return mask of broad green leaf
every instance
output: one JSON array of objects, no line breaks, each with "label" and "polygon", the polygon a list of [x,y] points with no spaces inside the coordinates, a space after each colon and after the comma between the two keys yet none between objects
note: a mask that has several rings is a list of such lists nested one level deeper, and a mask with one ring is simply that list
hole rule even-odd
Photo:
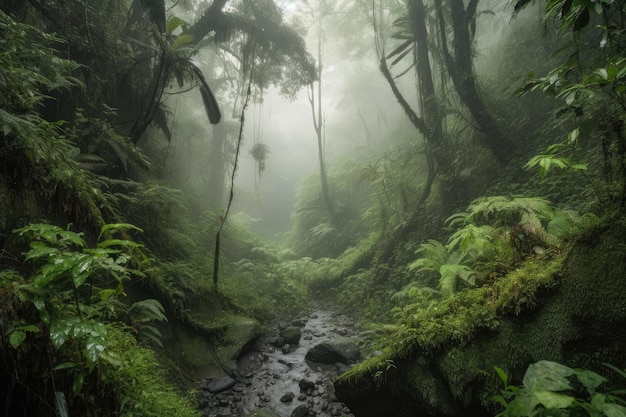
[{"label": "broad green leaf", "polygon": [[507,416],[516,417],[526,417],[535,415],[534,411],[536,407],[539,403],[538,399],[534,396],[525,391],[519,391],[516,395],[515,399],[510,402],[507,408]]},{"label": "broad green leaf", "polygon": [[175,30],[185,24],[184,20],[180,19],[179,17],[173,16],[168,19],[166,23],[166,33],[167,35],[171,35]]},{"label": "broad green leaf", "polygon": [[187,34],[183,34],[176,39],[172,45],[172,50],[175,51],[179,49],[179,48],[192,42],[194,38],[193,37],[192,35]]},{"label": "broad green leaf", "polygon": [[580,135],[580,129],[578,128],[576,128],[568,134],[568,140],[570,144],[571,144],[575,143]]},{"label": "broad green leaf", "polygon": [[26,336],[26,332],[19,330],[18,330],[11,332],[11,333],[9,337],[9,342],[13,348],[17,349],[22,343],[25,340]]},{"label": "broad green leaf", "polygon": [[25,259],[27,260],[50,257],[49,256],[58,254],[59,252],[58,248],[52,247],[47,245],[42,242],[34,241],[30,243],[31,250],[27,251]]},{"label": "broad green leaf", "polygon": [[104,340],[103,336],[97,335],[99,336],[92,336],[88,337],[84,352],[89,366],[93,367],[97,362],[102,353],[105,351]]},{"label": "broad green leaf", "polygon": [[609,403],[605,403],[602,408],[602,412],[608,417],[626,417],[626,407],[616,404]]},{"label": "broad green leaf", "polygon": [[84,373],[81,371],[79,371],[74,373],[73,383],[72,387],[72,391],[75,396],[77,396],[81,393],[84,381]]},{"label": "broad green leaf", "polygon": [[39,312],[40,318],[43,323],[47,325],[51,324],[50,323],[50,315],[48,311],[44,300],[40,298],[34,298],[33,303]]},{"label": "broad green leaf", "polygon": [[77,288],[81,286],[91,274],[91,267],[94,260],[92,256],[87,254],[83,254],[76,260],[71,270],[72,274],[73,283]]},{"label": "broad green leaf", "polygon": [[549,409],[552,408],[568,408],[575,402],[575,398],[568,395],[557,393],[550,391],[534,391],[534,394],[540,403],[545,407]]},{"label": "broad green leaf", "polygon": [[607,379],[592,371],[588,370],[576,370],[575,374],[578,379],[585,387],[590,395],[594,394],[598,386],[607,381]]},{"label": "broad green leaf", "polygon": [[523,379],[523,385],[530,391],[563,391],[571,388],[570,383],[567,378],[575,373],[574,369],[568,367],[558,363],[550,361],[543,360],[529,366]]}]

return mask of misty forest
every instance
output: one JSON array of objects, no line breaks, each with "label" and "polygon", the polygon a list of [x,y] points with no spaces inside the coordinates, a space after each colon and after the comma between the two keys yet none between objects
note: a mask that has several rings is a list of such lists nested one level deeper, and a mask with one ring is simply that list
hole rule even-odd
[{"label": "misty forest", "polygon": [[554,416],[626,417],[626,1],[615,0],[0,0],[0,413],[5,416],[305,417]]}]

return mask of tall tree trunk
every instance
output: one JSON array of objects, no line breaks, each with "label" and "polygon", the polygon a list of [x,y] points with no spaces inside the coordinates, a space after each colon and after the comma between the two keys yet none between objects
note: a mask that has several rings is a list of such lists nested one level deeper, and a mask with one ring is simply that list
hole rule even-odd
[{"label": "tall tree trunk", "polygon": [[447,68],[457,92],[477,124],[480,131],[484,133],[484,143],[493,153],[500,163],[505,163],[511,158],[514,145],[500,130],[496,122],[491,115],[480,95],[476,84],[471,54],[472,50],[471,44],[472,38],[472,22],[474,22],[478,0],[471,0],[466,10],[462,1],[454,0],[448,1],[451,13],[451,25],[453,32],[452,46],[454,55],[449,52],[446,36],[446,24],[441,0],[435,0],[440,29],[440,34],[442,38],[442,47]]},{"label": "tall tree trunk", "polygon": [[426,15],[423,0],[409,0],[409,13],[415,40],[415,54],[416,58],[419,99],[424,111],[422,111],[427,130],[426,138],[429,143],[436,143],[442,141],[442,118],[437,101],[431,67],[428,44],[428,34],[426,26]]}]

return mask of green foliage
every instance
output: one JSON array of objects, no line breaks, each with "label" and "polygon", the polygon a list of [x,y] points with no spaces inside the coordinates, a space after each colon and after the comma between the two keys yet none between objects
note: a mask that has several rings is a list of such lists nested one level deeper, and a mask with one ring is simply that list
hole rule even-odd
[{"label": "green foliage", "polygon": [[526,164],[524,168],[531,169],[539,166],[539,176],[542,180],[545,179],[549,170],[553,166],[564,170],[566,169],[578,171],[584,171],[588,170],[588,165],[583,163],[575,163],[571,158],[576,156],[576,146],[580,133],[580,129],[576,128],[569,134],[566,142],[550,145],[543,154],[535,155]]},{"label": "green foliage", "polygon": [[[590,370],[574,369],[558,363],[542,360],[529,366],[523,378],[523,386],[519,387],[509,384],[508,376],[505,371],[499,368],[495,368],[504,385],[501,395],[494,397],[494,401],[505,408],[497,416],[598,416],[615,417],[626,416],[626,401],[623,390],[603,392],[598,389],[607,382],[606,378]],[[616,368],[611,368],[626,378],[626,373]]]},{"label": "green foliage", "polygon": [[[545,3],[544,16],[557,20],[561,32],[568,33],[570,42],[557,52],[564,57],[560,64],[541,78],[530,72],[526,86],[518,90],[519,94],[539,90],[563,102],[564,107],[556,113],[556,119],[566,119],[569,125],[567,139],[549,146],[544,153],[533,156],[526,165],[527,169],[539,167],[539,176],[544,178],[552,166],[582,173],[587,182],[593,181],[606,185],[616,185],[616,189],[604,189],[609,201],[623,209],[625,200],[624,155],[624,117],[623,108],[626,101],[626,63],[625,34],[623,30],[623,18],[626,13],[624,2],[597,0],[584,1],[552,0]],[[594,161],[592,151],[583,157],[577,152],[580,147],[578,142],[583,139],[587,142],[595,141],[595,154],[602,153],[598,161]],[[617,169],[622,174],[600,176],[591,171],[593,164],[599,164],[598,171]],[[530,1],[518,1],[516,9],[524,8]],[[597,199],[603,196],[596,189]],[[590,127],[584,130],[580,128],[586,124]]]},{"label": "green foliage", "polygon": [[110,348],[115,354],[118,362],[113,372],[106,373],[105,383],[117,391],[116,400],[117,413],[121,416],[128,417],[141,417],[145,416],[162,417],[190,417],[199,416],[199,412],[189,398],[184,397],[173,389],[164,372],[159,360],[152,350],[139,346],[135,340],[129,333],[118,327],[110,326],[108,331]]},{"label": "green foliage", "polygon": [[362,165],[358,161],[348,160],[338,168],[329,172],[328,177],[330,192],[333,198],[334,214],[330,219],[319,188],[319,178],[315,175],[311,175],[299,184],[296,199],[296,207],[292,217],[292,225],[291,239],[299,254],[316,258],[337,256],[350,247],[354,245],[370,231],[370,225],[362,218],[365,214],[365,207],[370,206],[371,194],[370,186],[361,180]]},{"label": "green foliage", "polygon": [[82,84],[71,75],[78,67],[75,62],[58,58],[55,49],[61,45],[62,41],[31,26],[18,23],[0,10],[0,65],[3,69],[0,85],[3,94],[0,98],[0,160],[5,168],[2,175],[3,181],[22,193],[33,191],[38,195],[40,205],[53,214],[62,214],[73,216],[76,223],[86,223],[98,227],[105,223],[105,217],[113,217],[115,213],[113,202],[104,190],[105,184],[91,173],[82,169],[75,160],[77,132],[67,121],[61,120],[54,122],[44,119],[39,113],[42,105],[52,92],[57,92],[61,89],[76,89]]},{"label": "green foliage", "polygon": [[[122,363],[111,334],[112,328],[109,323],[127,323],[129,329],[159,344],[161,335],[150,323],[166,320],[163,308],[157,300],[140,300],[128,306],[120,300],[125,294],[123,285],[133,277],[144,277],[140,269],[148,262],[141,245],[128,239],[128,232],[142,230],[130,224],[107,224],[101,228],[97,244],[93,247],[88,246],[81,234],[49,224],[31,224],[14,231],[18,238],[29,242],[29,249],[25,254],[25,261],[32,265],[32,272],[26,278],[14,271],[6,270],[0,273],[0,297],[3,301],[0,317],[4,338],[9,344],[0,346],[6,358],[15,358],[35,352],[46,359],[45,372],[52,378],[55,397],[71,394],[68,406],[77,412],[84,407],[108,407],[112,405],[94,402],[103,400],[97,391],[101,380],[106,384],[117,375]],[[41,365],[36,357],[22,362],[10,360],[6,362],[7,372],[15,377],[8,384],[32,383],[29,376]],[[44,396],[49,389],[50,378],[45,378],[40,389]],[[114,384],[110,384],[108,392],[125,394]]]}]

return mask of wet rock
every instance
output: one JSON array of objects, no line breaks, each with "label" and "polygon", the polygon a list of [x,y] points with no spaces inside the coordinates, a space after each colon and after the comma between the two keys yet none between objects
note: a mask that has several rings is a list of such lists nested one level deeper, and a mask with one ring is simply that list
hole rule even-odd
[{"label": "wet rock", "polygon": [[221,348],[220,357],[226,360],[236,360],[253,345],[260,334],[260,325],[256,321],[248,319],[242,319],[231,324],[223,338],[231,343]]},{"label": "wet rock", "polygon": [[282,346],[281,351],[284,354],[286,354],[290,352],[291,350],[291,346],[288,344],[286,344]]},{"label": "wet rock", "polygon": [[206,390],[212,393],[216,393],[221,392],[232,387],[236,384],[236,381],[232,378],[228,376],[223,377],[211,382],[206,386]]},{"label": "wet rock", "polygon": [[307,320],[305,319],[296,319],[298,320],[294,320],[291,322],[292,326],[303,328],[306,326]]},{"label": "wet rock", "polygon": [[309,406],[305,404],[304,404],[295,408],[292,413],[290,417],[305,417],[309,415]]},{"label": "wet rock", "polygon": [[269,343],[273,346],[279,348],[284,345],[285,341],[284,338],[280,337],[273,337],[269,339]]},{"label": "wet rock", "polygon": [[290,392],[288,392],[280,398],[280,401],[284,403],[291,403],[293,400],[295,396],[294,393]]},{"label": "wet rock", "polygon": [[305,357],[309,361],[317,363],[326,364],[344,363],[345,364],[356,361],[362,356],[359,347],[350,339],[346,338],[342,338],[326,342],[320,343],[309,350]]},{"label": "wet rock", "polygon": [[293,327],[288,327],[284,329],[280,332],[280,337],[284,338],[284,342],[291,345],[298,345],[301,337],[301,331],[300,327],[291,326]]},{"label": "wet rock", "polygon": [[299,386],[301,390],[301,391],[305,392],[310,390],[314,390],[315,388],[315,383],[311,381],[305,379],[301,379],[299,382]]}]

